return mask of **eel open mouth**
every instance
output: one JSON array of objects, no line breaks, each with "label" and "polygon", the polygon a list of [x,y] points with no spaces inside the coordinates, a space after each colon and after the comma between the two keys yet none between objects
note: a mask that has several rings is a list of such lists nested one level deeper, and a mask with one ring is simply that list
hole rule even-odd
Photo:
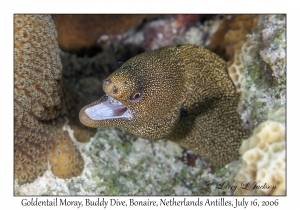
[{"label": "eel open mouth", "polygon": [[84,110],[86,114],[90,119],[95,120],[100,120],[115,119],[124,118],[131,119],[133,116],[129,109],[125,106],[122,103],[106,94],[107,95],[103,96],[100,100],[100,103],[98,103],[89,107]]}]

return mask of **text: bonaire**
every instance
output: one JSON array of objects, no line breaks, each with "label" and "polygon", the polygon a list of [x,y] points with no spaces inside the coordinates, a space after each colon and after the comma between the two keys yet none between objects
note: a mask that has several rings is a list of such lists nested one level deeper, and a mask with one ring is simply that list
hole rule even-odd
[{"label": "text: bonaire", "polygon": [[219,198],[208,198],[204,199],[200,198],[162,198],[158,199],[140,198],[120,198],[87,198],[83,199],[59,198],[25,198],[21,200],[21,206],[70,206],[78,208],[85,206],[93,207],[92,206],[102,207],[105,209],[110,206],[120,207],[124,207],[141,206],[139,207],[148,206],[156,207],[161,206],[167,207],[182,206],[207,206],[205,207],[214,206],[230,206],[234,208],[241,207],[246,208],[249,206],[279,206],[279,198],[258,201],[260,200],[253,198],[237,198],[233,199]]}]

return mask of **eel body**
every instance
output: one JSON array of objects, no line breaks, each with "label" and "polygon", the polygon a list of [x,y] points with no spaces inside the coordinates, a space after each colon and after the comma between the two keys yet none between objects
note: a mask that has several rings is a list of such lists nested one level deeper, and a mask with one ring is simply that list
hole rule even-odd
[{"label": "eel body", "polygon": [[106,94],[97,101],[82,108],[79,114],[80,119],[83,124],[90,127],[116,127],[130,132],[136,135],[149,140],[165,139],[173,141],[188,149],[208,159],[215,164],[225,164],[237,157],[241,141],[246,135],[239,115],[237,111],[238,98],[235,87],[227,73],[226,62],[213,53],[201,47],[192,45],[177,45],[143,53],[132,58],[126,62],[103,82],[103,87]]}]

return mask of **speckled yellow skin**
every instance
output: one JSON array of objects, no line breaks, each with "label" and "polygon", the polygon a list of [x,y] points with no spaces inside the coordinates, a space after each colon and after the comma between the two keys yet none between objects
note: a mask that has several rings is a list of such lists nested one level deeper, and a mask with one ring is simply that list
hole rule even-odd
[{"label": "speckled yellow skin", "polygon": [[[127,61],[123,66],[108,77],[109,83],[103,85],[104,91],[110,96],[123,103],[133,114],[133,119],[117,119],[91,120],[84,111],[88,108],[102,102],[106,97],[105,95],[97,101],[84,107],[79,114],[81,122],[87,126],[94,127],[117,127],[149,140],[166,139],[176,142],[182,146],[195,152],[204,157],[208,158],[213,164],[225,164],[238,155],[238,151],[241,141],[246,135],[241,125],[241,121],[236,109],[238,101],[234,85],[227,73],[225,61],[213,53],[201,47],[192,45],[184,45],[161,48],[150,52],[143,53]],[[139,101],[133,102],[129,100],[132,93],[141,88],[145,94]]]}]

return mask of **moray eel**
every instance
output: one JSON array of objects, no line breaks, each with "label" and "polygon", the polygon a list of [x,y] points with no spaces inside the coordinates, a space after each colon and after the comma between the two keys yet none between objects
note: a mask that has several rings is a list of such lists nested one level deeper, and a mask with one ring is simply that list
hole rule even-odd
[{"label": "moray eel", "polygon": [[116,127],[130,132],[136,135],[149,140],[167,139],[175,142],[186,148],[191,150],[202,156],[207,158],[214,164],[226,164],[238,155],[238,149],[245,134],[240,117],[236,110],[238,101],[235,87],[227,73],[226,62],[213,53],[201,47],[192,45],[180,45],[162,48],[149,52],[145,52],[130,59],[103,81],[103,88],[106,94],[98,100],[82,108],[79,114],[80,120],[84,125],[91,127]]}]

